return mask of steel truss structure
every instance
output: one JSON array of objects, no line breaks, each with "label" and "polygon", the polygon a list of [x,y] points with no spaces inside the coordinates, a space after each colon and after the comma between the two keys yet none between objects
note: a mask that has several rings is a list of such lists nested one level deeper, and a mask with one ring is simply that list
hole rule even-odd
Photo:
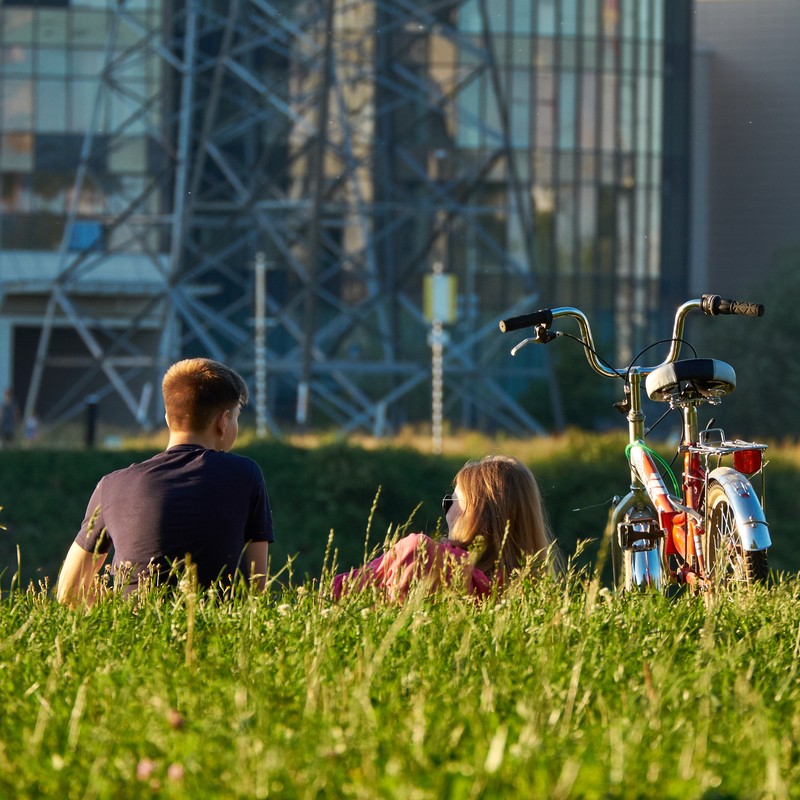
[{"label": "steel truss structure", "polygon": [[[489,31],[488,0],[187,0],[163,6],[158,26],[143,21],[144,0],[119,0],[115,7],[96,102],[97,123],[86,133],[55,280],[51,288],[26,405],[34,409],[47,371],[59,368],[58,331],[66,326],[78,334],[88,352],[85,374],[54,408],[50,419],[74,414],[88,381],[102,377],[101,395],[116,394],[142,426],[155,425],[162,413],[152,388],[170,362],[186,355],[205,355],[233,365],[249,378],[254,371],[254,262],[261,257],[268,267],[266,358],[269,392],[269,424],[277,429],[283,420],[383,431],[430,406],[430,322],[423,311],[423,279],[437,261],[459,280],[459,320],[445,351],[446,414],[457,423],[483,423],[517,432],[542,430],[506,387],[509,375],[508,344],[496,335],[498,317],[536,306],[531,196],[519,177],[503,76]],[[96,167],[98,151],[107,159],[144,138],[146,171],[140,180],[106,185],[111,178]],[[502,298],[483,303],[479,253],[492,262],[492,280],[504,287]],[[466,5],[481,18],[483,33],[465,33],[458,21]],[[105,197],[103,212],[87,212],[80,203],[90,187]],[[491,113],[482,113],[469,98],[480,83]],[[145,71],[151,76],[147,91],[125,77]],[[129,296],[113,313],[98,298]],[[497,236],[497,226],[515,231],[513,249]],[[127,264],[133,253],[143,278],[131,282]],[[103,233],[75,247],[87,230]],[[497,198],[507,209],[498,217]]]}]

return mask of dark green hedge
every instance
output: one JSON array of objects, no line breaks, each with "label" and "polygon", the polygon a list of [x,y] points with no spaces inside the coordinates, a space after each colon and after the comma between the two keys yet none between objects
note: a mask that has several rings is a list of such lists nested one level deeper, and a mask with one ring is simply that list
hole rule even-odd
[{"label": "dark green hedge", "polygon": [[[437,528],[441,496],[451,490],[451,478],[464,459],[429,458],[409,449],[367,451],[344,445],[331,445],[307,450],[273,441],[237,450],[260,463],[267,481],[276,529],[276,543],[271,549],[274,567],[285,564],[289,556],[294,557],[293,568],[296,577],[319,574],[331,529],[342,567],[362,562],[367,526],[378,489],[380,494],[370,528],[370,548],[382,542],[390,526],[404,525],[413,513],[412,528],[432,532]],[[103,474],[151,456],[152,452],[52,452],[32,451],[0,451],[0,522],[9,529],[0,533],[0,570],[5,572],[0,585],[8,586],[8,576],[17,570],[17,544],[20,550],[23,579],[28,580],[57,575],[60,563],[79,527],[92,489]]]},{"label": "dark green hedge", "polygon": [[[296,579],[319,574],[331,529],[340,567],[355,565],[363,558],[366,531],[376,493],[381,489],[370,529],[369,548],[381,543],[389,528],[404,524],[413,516],[409,529],[433,533],[440,523],[440,501],[465,457],[432,457],[410,449],[367,450],[339,443],[308,450],[275,441],[239,449],[257,461],[264,471],[274,512],[277,540],[272,549],[273,569],[294,556],[293,568]],[[17,544],[21,554],[22,577],[26,581],[56,576],[60,563],[81,522],[88,498],[98,479],[107,472],[150,456],[150,452],[55,452],[33,451],[0,451],[0,522],[9,529],[0,533],[0,585],[6,587],[17,568]],[[571,553],[577,540],[600,537],[607,518],[612,496],[625,493],[629,479],[620,438],[575,434],[553,454],[530,464],[540,482],[551,521],[565,550]],[[800,476],[794,452],[778,452],[768,468],[768,512],[774,545],[770,564],[779,570],[800,569],[800,549],[797,545]]]}]

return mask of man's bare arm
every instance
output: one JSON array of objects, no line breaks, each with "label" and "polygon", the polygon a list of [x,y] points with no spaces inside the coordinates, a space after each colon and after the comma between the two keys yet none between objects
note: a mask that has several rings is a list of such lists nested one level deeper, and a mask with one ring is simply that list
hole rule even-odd
[{"label": "man's bare arm", "polygon": [[57,601],[73,607],[82,603],[90,606],[95,599],[93,589],[94,579],[106,560],[107,554],[89,552],[80,547],[77,543],[73,542],[68,552],[58,578],[57,591]]},{"label": "man's bare arm", "polygon": [[244,553],[244,561],[250,580],[250,586],[255,589],[262,591],[266,588],[266,582],[268,555],[268,544],[265,540],[258,542],[252,542],[246,545]]}]

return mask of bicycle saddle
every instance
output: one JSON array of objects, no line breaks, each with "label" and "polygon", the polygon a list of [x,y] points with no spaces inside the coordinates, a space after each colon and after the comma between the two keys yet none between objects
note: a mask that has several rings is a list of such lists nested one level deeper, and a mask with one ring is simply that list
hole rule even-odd
[{"label": "bicycle saddle", "polygon": [[648,396],[655,401],[668,401],[676,396],[688,399],[701,397],[706,398],[720,397],[735,390],[736,376],[733,367],[726,363],[715,359],[697,359],[681,360],[660,366],[646,377],[645,385]]}]

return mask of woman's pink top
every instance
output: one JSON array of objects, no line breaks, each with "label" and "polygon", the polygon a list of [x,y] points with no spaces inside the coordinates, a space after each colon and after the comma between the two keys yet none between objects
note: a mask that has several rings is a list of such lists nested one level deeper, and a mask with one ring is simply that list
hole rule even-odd
[{"label": "woman's pink top", "polygon": [[404,600],[411,586],[418,582],[424,582],[428,593],[433,593],[442,586],[454,586],[462,589],[467,594],[481,597],[491,594],[492,581],[486,574],[471,563],[468,551],[449,542],[436,541],[423,534],[411,534],[400,540],[386,552],[363,567],[350,572],[336,575],[333,584],[333,595],[337,600],[344,594],[373,586],[382,589],[388,600],[400,602]]}]

